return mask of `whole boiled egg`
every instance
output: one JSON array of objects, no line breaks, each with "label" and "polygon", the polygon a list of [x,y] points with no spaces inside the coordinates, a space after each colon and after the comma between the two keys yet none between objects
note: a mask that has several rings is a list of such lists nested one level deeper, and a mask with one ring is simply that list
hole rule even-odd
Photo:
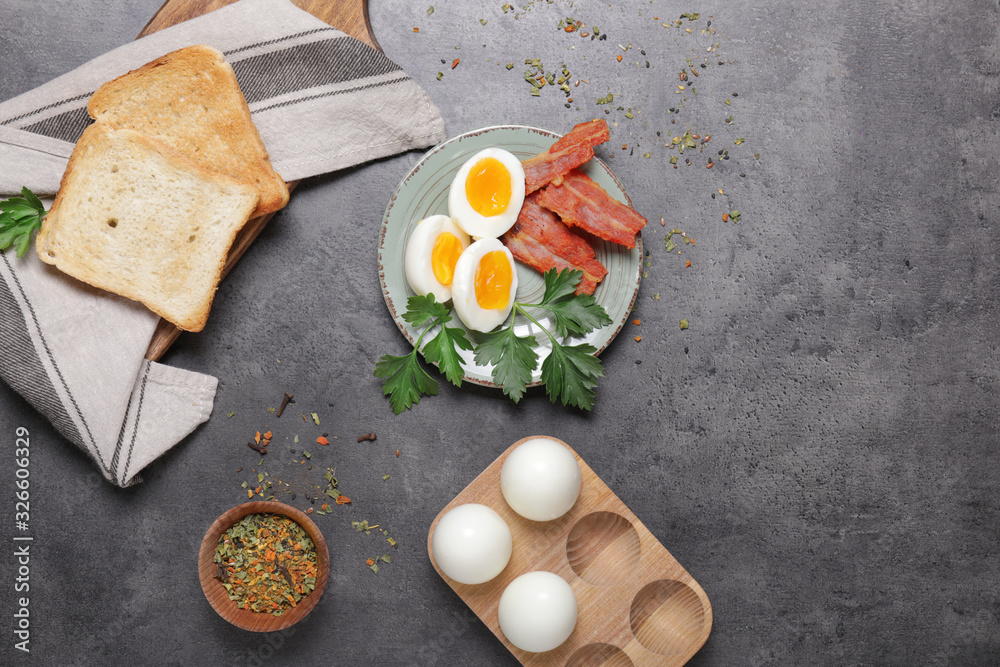
[{"label": "whole boiled egg", "polygon": [[463,252],[456,263],[452,288],[453,305],[462,322],[470,329],[482,332],[489,332],[505,321],[512,309],[518,284],[517,272],[511,252],[496,238],[485,238],[474,242]]},{"label": "whole boiled egg", "polygon": [[492,509],[482,504],[470,503],[454,507],[442,516],[433,533],[431,549],[438,566],[446,576],[462,584],[480,584],[495,578],[506,567],[511,557],[513,543],[510,528],[500,515]]},{"label": "whole boiled egg", "polygon": [[460,256],[471,243],[471,239],[456,223],[451,217],[444,215],[434,215],[420,221],[409,238],[404,258],[404,270],[408,283],[415,293],[419,295],[433,294],[437,302],[443,303],[452,298],[452,285],[455,267]]},{"label": "whole boiled egg", "polygon": [[498,621],[504,636],[516,647],[528,652],[543,652],[553,650],[565,642],[575,629],[578,613],[578,603],[574,592],[569,584],[558,575],[545,571],[533,571],[519,576],[508,585],[502,594],[498,604]]},{"label": "whole boiled egg", "polygon": [[469,235],[475,238],[496,238],[505,233],[515,222],[524,200],[525,192],[524,171],[520,161],[508,151],[497,148],[487,148],[475,154],[461,166],[450,187],[448,203],[450,214]]},{"label": "whole boiled egg", "polygon": [[546,437],[536,437],[525,440],[510,453],[502,466],[500,480],[502,493],[509,506],[520,515],[532,521],[549,521],[561,517],[573,507],[580,493],[581,485],[581,473],[579,465],[572,452],[559,441]]}]

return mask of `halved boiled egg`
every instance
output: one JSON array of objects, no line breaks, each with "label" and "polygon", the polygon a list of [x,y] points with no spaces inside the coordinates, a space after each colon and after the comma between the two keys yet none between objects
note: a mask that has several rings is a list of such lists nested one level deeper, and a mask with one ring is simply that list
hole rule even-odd
[{"label": "halved boiled egg", "polygon": [[453,305],[462,322],[470,329],[482,332],[489,332],[505,321],[512,309],[518,284],[516,269],[512,253],[496,238],[484,238],[473,243],[462,253],[456,265],[452,291]]},{"label": "halved boiled egg", "polygon": [[409,239],[404,258],[404,268],[407,281],[415,293],[422,296],[432,292],[438,303],[443,303],[452,298],[452,285],[456,265],[461,254],[471,243],[470,237],[455,222],[451,217],[444,215],[433,215],[419,222]]},{"label": "halved boiled egg", "polygon": [[488,148],[477,153],[464,163],[451,184],[448,203],[450,214],[469,235],[475,238],[499,237],[507,231],[515,222],[524,200],[525,190],[524,171],[520,161],[508,151],[497,148]]}]

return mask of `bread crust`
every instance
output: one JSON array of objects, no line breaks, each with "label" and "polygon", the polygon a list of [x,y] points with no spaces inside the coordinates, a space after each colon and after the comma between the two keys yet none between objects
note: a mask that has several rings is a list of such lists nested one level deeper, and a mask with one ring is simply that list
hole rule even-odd
[{"label": "bread crust", "polygon": [[207,170],[158,141],[131,129],[114,129],[105,123],[95,123],[84,132],[72,153],[58,193],[36,239],[36,251],[41,260],[86,283],[140,302],[183,330],[195,332],[204,329],[232,242],[257,206],[258,190],[225,175]]},{"label": "bread crust", "polygon": [[252,120],[248,105],[231,66],[220,51],[207,45],[194,45],[166,54],[101,86],[88,101],[88,111],[91,117],[116,129],[129,128],[151,136],[205,169],[223,174],[257,188],[260,194],[254,216],[264,215],[284,207],[290,198],[287,186],[271,165],[267,151]]}]

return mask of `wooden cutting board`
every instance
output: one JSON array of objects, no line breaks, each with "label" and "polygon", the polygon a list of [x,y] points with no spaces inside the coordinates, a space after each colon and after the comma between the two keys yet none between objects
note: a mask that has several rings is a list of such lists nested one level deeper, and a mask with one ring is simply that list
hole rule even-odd
[{"label": "wooden cutting board", "polygon": [[[381,50],[371,30],[368,14],[367,0],[290,0],[297,6],[345,33]],[[137,37],[143,37],[231,4],[237,0],[167,0]],[[238,235],[231,249],[223,271],[225,277],[275,214],[271,213],[251,220]],[[156,361],[160,359],[181,333],[180,329],[161,318],[146,354],[146,358]],[[288,184],[290,191],[297,184],[293,182]]]}]

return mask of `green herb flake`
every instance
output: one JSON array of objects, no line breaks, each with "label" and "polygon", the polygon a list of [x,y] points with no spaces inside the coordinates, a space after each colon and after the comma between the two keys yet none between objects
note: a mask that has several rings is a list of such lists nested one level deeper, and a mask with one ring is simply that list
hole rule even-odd
[{"label": "green herb flake", "polygon": [[687,330],[689,326],[688,319],[686,318],[680,321],[679,325],[681,330]]},{"label": "green herb flake", "polygon": [[236,413],[231,411],[231,412],[228,413],[227,417],[230,418],[234,417],[235,414]]},{"label": "green herb flake", "polygon": [[741,215],[741,212],[738,210],[732,210],[729,215],[729,216],[733,223],[738,223]]},{"label": "green herb flake", "polygon": [[443,72],[439,71],[438,71],[436,76],[436,80],[440,81],[443,77]]},{"label": "green herb flake", "polygon": [[427,15],[429,16],[433,14],[435,10],[433,6],[429,6],[426,11]]},{"label": "green herb flake", "polygon": [[247,489],[248,487],[248,485],[246,481],[244,481],[243,483],[242,481],[241,488],[243,489]]},{"label": "green herb flake", "polygon": [[387,481],[391,477],[389,474],[385,474],[382,478],[383,481]]},{"label": "green herb flake", "polygon": [[487,19],[480,19],[479,21],[482,26],[483,26],[487,25],[488,21]]},{"label": "green herb flake", "polygon": [[671,156],[669,161],[671,165],[676,165],[678,161],[678,157],[676,155],[672,155],[674,156]]},{"label": "green herb flake", "polygon": [[311,453],[307,451],[303,451],[303,456],[307,459],[311,459]]},{"label": "green herb flake", "polygon": [[511,62],[506,65],[506,69],[508,70],[512,70],[514,68],[514,64],[515,63]]},{"label": "green herb flake", "polygon": [[257,479],[259,483],[262,483],[264,479],[264,477],[263,473],[258,473],[257,475]]},{"label": "green herb flake", "polygon": [[320,425],[320,419],[317,413],[313,411],[310,415],[312,419],[317,426]]}]

